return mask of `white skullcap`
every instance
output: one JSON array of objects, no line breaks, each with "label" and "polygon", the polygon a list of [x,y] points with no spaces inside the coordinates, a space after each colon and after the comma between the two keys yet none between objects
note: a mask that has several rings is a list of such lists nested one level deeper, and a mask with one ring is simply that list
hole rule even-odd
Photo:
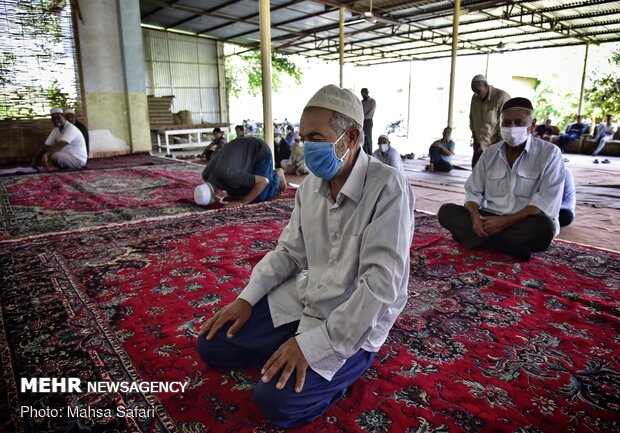
[{"label": "white skullcap", "polygon": [[280,135],[282,134],[282,130],[279,128],[275,128],[274,130],[274,134],[280,134]]},{"label": "white skullcap", "polygon": [[389,143],[390,140],[387,135],[383,134],[382,133],[379,137],[378,139],[377,137],[377,141],[383,139],[381,138],[385,138]]},{"label": "white skullcap", "polygon": [[212,185],[207,182],[202,184],[195,188],[194,195],[194,199],[197,205],[208,205],[214,202],[216,197]]},{"label": "white skullcap", "polygon": [[318,90],[307,103],[305,107],[318,107],[328,109],[342,114],[352,119],[361,126],[364,122],[364,117],[363,108],[361,103],[354,93],[347,89],[342,89],[335,85],[327,85]]},{"label": "white skullcap", "polygon": [[473,76],[472,82],[486,82],[487,80],[485,76],[481,74],[480,74]]},{"label": "white skullcap", "polygon": [[64,113],[67,114],[75,114],[75,111],[73,109],[69,108],[65,109]]},{"label": "white skullcap", "polygon": [[53,114],[58,113],[63,114],[63,110],[60,108],[55,107],[50,110],[50,114]]}]

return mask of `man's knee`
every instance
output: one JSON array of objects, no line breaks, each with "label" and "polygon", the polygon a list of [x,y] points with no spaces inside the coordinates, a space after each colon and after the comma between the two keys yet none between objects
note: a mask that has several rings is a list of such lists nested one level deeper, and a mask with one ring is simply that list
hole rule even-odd
[{"label": "man's knee", "polygon": [[211,340],[207,340],[205,336],[199,336],[196,344],[196,348],[202,360],[210,366],[225,369],[234,369],[243,367],[246,363],[247,355],[242,353],[238,347],[225,341],[222,341],[217,335]]},{"label": "man's knee", "polygon": [[262,414],[273,424],[282,428],[289,428],[310,422],[319,417],[329,409],[334,402],[343,395],[346,389],[343,389],[341,393],[331,400],[318,396],[318,399],[311,396],[305,395],[303,389],[301,393],[294,392],[294,376],[289,379],[285,387],[281,391],[275,387],[279,376],[275,376],[270,382],[265,384],[260,379],[255,388],[253,395],[253,400]]},{"label": "man's knee", "polygon": [[464,208],[462,206],[451,203],[446,203],[441,206],[437,214],[438,221],[443,227],[449,230],[453,226],[453,222],[455,218],[461,218],[464,216],[463,213]]}]

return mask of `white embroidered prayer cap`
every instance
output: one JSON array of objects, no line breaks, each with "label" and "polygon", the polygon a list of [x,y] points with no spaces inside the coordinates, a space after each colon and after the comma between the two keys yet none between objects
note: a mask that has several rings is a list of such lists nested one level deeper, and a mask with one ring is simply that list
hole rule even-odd
[{"label": "white embroidered prayer cap", "polygon": [[305,107],[316,107],[325,108],[342,114],[352,119],[361,126],[364,122],[364,117],[363,108],[361,102],[352,91],[346,89],[342,89],[335,85],[327,85],[318,90],[311,98],[308,102]]},{"label": "white embroidered prayer cap", "polygon": [[216,198],[213,187],[210,183],[206,182],[206,183],[200,185],[195,188],[194,195],[194,199],[196,204],[204,206],[204,205],[208,205],[214,202]]},{"label": "white embroidered prayer cap", "polygon": [[61,108],[55,107],[50,110],[50,114],[54,114],[56,113],[63,114],[63,110]]}]

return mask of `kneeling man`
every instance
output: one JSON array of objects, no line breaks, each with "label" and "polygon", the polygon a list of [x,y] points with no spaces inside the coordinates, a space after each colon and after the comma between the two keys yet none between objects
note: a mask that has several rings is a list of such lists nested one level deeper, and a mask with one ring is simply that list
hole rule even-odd
[{"label": "kneeling man", "polygon": [[438,213],[439,222],[452,233],[454,239],[468,249],[486,247],[499,250],[523,260],[529,260],[532,252],[545,251],[559,231],[558,215],[560,210],[564,180],[564,165],[560,150],[555,146],[531,135],[534,125],[532,119],[533,108],[529,99],[517,97],[504,102],[501,115],[501,141],[491,146],[484,152],[465,185],[465,206],[446,204],[441,207]]},{"label": "kneeling man", "polygon": [[52,108],[51,113],[52,122],[56,126],[50,133],[44,144],[43,148],[33,157],[32,164],[35,167],[42,166],[51,171],[59,169],[79,169],[85,166],[87,161],[87,151],[85,139],[81,131],[74,125],[65,119],[62,108]]},{"label": "kneeling man", "polygon": [[212,366],[233,369],[254,365],[262,366],[262,376],[255,388],[253,399],[263,414],[275,425],[286,428],[309,422],[319,417],[343,396],[347,388],[369,368],[398,316],[406,304],[413,225],[414,194],[405,177],[401,172],[378,161],[362,151],[364,114],[361,103],[351,91],[328,85],[320,89],[308,102],[301,117],[300,134],[304,140],[305,161],[311,173],[298,189],[292,215],[275,248],[255,266],[248,284],[236,300],[218,311],[201,328],[197,348],[203,360]]},{"label": "kneeling man", "polygon": [[202,176],[205,184],[199,186],[195,194],[200,193],[203,199],[196,201],[200,204],[206,205],[214,202],[218,191],[225,190],[229,196],[240,199],[240,202],[231,202],[232,205],[240,204],[244,205],[268,201],[287,189],[287,184],[282,168],[274,172],[272,152],[265,141],[252,137],[241,137],[222,147],[220,151],[215,154],[203,171]]}]

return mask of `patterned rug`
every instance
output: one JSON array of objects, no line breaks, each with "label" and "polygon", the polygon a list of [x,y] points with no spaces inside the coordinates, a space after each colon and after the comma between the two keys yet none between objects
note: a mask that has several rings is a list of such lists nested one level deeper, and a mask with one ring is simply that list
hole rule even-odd
[{"label": "patterned rug", "polygon": [[[150,218],[175,215],[191,212],[203,212],[205,208],[195,204],[193,198],[194,188],[202,182],[201,174],[204,167],[186,163],[162,165],[75,172],[35,174],[27,176],[13,176],[0,178],[0,239],[21,238],[32,235],[65,231]],[[293,197],[295,192],[292,188],[284,197]],[[208,208],[216,208],[222,205],[216,204]]]},{"label": "patterned rug", "polygon": [[[273,247],[290,214],[293,200],[280,200],[266,204],[185,215],[172,218],[42,237],[9,244],[0,242],[0,359],[3,374],[0,378],[0,431],[76,432],[274,432],[251,403],[251,392],[259,369],[225,372],[206,368],[195,352],[196,330],[212,312],[233,300],[248,280],[253,265]],[[295,432],[442,432],[604,432],[619,431],[620,391],[620,255],[556,241],[548,253],[538,255],[526,264],[489,252],[465,252],[449,239],[432,216],[418,215],[412,252],[409,302],[372,367],[326,415]],[[109,381],[189,381],[184,393],[121,392],[113,393],[19,393],[19,377],[76,377],[86,382]],[[146,419],[98,415],[47,417],[20,417],[19,407],[58,409],[78,406],[112,410],[121,406],[154,410]]]}]

